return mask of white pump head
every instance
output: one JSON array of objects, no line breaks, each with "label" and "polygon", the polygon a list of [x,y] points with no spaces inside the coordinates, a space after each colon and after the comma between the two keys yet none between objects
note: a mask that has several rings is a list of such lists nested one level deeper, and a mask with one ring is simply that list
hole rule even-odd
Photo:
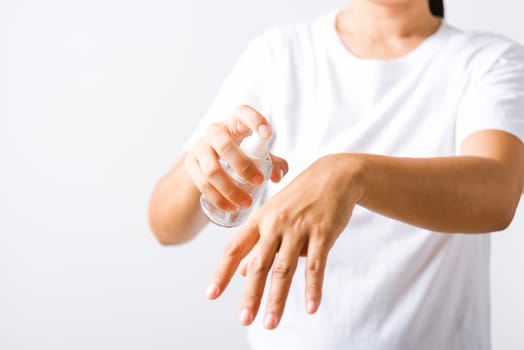
[{"label": "white pump head", "polygon": [[240,148],[249,158],[261,160],[267,158],[269,151],[269,139],[263,138],[256,133],[253,133],[252,135],[245,138],[241,143]]}]

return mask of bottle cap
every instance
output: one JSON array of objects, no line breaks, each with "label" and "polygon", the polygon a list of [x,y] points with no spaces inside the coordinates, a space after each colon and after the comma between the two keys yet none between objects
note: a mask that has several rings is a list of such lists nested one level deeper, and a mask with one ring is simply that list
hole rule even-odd
[{"label": "bottle cap", "polygon": [[262,138],[261,136],[256,133],[251,134],[253,135],[247,137],[242,141],[240,145],[240,149],[250,158],[255,159],[264,159],[268,157],[269,151],[269,139]]}]

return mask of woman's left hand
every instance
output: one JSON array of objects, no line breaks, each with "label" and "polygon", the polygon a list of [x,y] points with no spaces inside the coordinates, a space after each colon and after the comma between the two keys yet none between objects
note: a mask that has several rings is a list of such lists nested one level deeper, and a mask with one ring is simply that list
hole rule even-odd
[{"label": "woman's left hand", "polygon": [[256,317],[262,297],[267,276],[273,265],[271,283],[264,322],[264,326],[269,329],[275,328],[281,319],[291,282],[300,256],[307,256],[305,303],[307,312],[311,314],[317,311],[320,303],[324,271],[328,253],[338,237],[348,223],[355,205],[363,196],[360,177],[362,166],[357,157],[346,154],[336,154],[323,157],[315,162],[278,193],[258,209],[242,227],[238,233],[229,243],[223,253],[207,293],[208,298],[215,299],[224,291],[243,258],[249,254],[245,268],[246,282],[241,304],[240,321],[243,325],[250,325]]}]

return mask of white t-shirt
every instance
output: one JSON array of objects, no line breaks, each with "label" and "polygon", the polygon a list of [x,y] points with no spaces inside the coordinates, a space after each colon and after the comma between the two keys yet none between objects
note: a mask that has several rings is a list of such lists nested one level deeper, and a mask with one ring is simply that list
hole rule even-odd
[{"label": "white t-shirt", "polygon": [[[310,22],[272,29],[253,40],[225,81],[217,97],[199,127],[185,147],[190,147],[212,121],[227,119],[240,104],[249,104],[265,115],[273,126],[272,152],[288,160],[290,171],[283,183],[269,185],[265,198],[269,198],[321,156],[340,152],[365,153],[407,157],[433,157],[457,155],[462,140],[474,132],[487,129],[503,130],[524,140],[524,49],[506,38],[490,34],[459,31],[444,22],[439,30],[406,56],[392,60],[372,60],[355,57],[345,48],[335,29],[336,11]],[[281,323],[276,330],[268,331],[262,327],[263,304],[258,318],[249,330],[249,342],[254,350],[324,349],[393,350],[490,349],[490,293],[489,273],[490,239],[488,235],[441,234],[415,227],[357,207],[350,222],[331,250],[327,264],[321,307],[315,315],[306,315],[304,303],[304,272],[305,260],[301,259],[295,275]]]}]

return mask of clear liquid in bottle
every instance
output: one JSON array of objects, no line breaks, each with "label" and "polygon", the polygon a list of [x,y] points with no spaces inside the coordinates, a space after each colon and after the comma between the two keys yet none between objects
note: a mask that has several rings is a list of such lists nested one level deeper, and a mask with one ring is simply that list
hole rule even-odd
[{"label": "clear liquid in bottle", "polygon": [[240,189],[251,195],[252,201],[252,205],[247,208],[238,207],[234,213],[222,210],[216,207],[202,194],[200,198],[200,204],[203,211],[212,222],[220,226],[227,227],[235,227],[245,222],[263,191],[272,172],[272,161],[269,155],[268,148],[268,140],[260,137],[255,134],[243,140],[240,147],[246,155],[251,158],[257,167],[262,173],[264,177],[263,183],[257,186],[243,179],[223,160],[219,159],[220,164],[226,173]]}]

